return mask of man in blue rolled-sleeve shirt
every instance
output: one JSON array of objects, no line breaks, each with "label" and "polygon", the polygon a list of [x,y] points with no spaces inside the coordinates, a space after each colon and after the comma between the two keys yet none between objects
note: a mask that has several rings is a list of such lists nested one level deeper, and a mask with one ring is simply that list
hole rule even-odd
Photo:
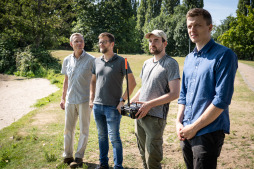
[{"label": "man in blue rolled-sleeve shirt", "polygon": [[209,12],[200,8],[193,8],[186,14],[188,33],[190,38],[196,45],[195,49],[185,59],[182,79],[182,83],[180,95],[178,102],[179,106],[176,122],[176,130],[179,140],[181,140],[181,146],[185,163],[188,169],[195,168],[215,169],[217,165],[217,158],[219,157],[226,133],[229,134],[230,129],[229,110],[228,108],[231,101],[234,89],[234,83],[235,75],[238,65],[237,57],[232,50],[216,43],[214,41],[211,37],[212,25],[212,19]]}]

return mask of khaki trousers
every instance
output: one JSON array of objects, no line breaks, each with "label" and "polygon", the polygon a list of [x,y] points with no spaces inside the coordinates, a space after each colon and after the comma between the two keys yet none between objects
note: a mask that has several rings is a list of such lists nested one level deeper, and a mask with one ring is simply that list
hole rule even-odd
[{"label": "khaki trousers", "polygon": [[63,156],[64,158],[68,158],[73,157],[74,139],[75,131],[77,120],[79,117],[80,135],[77,150],[75,154],[75,158],[83,158],[86,147],[88,140],[89,131],[90,119],[91,110],[89,106],[89,102],[84,102],[86,103],[78,104],[67,104],[66,102],[65,109],[65,120],[64,141],[64,151]]}]

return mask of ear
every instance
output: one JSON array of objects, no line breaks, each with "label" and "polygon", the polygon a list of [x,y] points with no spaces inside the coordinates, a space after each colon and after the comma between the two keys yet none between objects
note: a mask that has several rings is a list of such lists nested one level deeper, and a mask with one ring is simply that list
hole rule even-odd
[{"label": "ear", "polygon": [[167,45],[167,41],[163,42],[164,46],[166,47]]},{"label": "ear", "polygon": [[209,30],[211,33],[213,26],[211,23],[209,26]]},{"label": "ear", "polygon": [[111,42],[111,47],[114,48],[115,42]]},{"label": "ear", "polygon": [[73,47],[72,41],[71,43],[70,41],[70,46]]}]

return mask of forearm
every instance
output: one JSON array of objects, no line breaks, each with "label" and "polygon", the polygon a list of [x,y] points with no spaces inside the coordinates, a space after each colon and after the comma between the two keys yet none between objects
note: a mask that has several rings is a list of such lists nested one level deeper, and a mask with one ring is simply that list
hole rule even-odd
[{"label": "forearm", "polygon": [[95,97],[96,81],[93,79],[92,78],[90,85],[90,100],[93,101]]},{"label": "forearm", "polygon": [[147,103],[150,103],[148,104],[152,106],[150,107],[154,107],[168,103],[178,98],[178,94],[176,93],[169,93],[165,94],[157,98],[147,101]]},{"label": "forearm", "polygon": [[167,84],[169,85],[170,92],[163,95],[159,97],[148,101],[147,103],[152,107],[154,107],[168,103],[178,98],[179,97],[180,87],[180,80],[178,79],[176,79],[171,81]]},{"label": "forearm", "polygon": [[130,102],[134,102],[139,101],[140,90],[140,88],[137,92],[132,98]]},{"label": "forearm", "polygon": [[60,99],[65,100],[67,92],[68,86],[68,77],[65,77],[63,84],[63,87],[62,98]]},{"label": "forearm", "polygon": [[204,112],[193,124],[193,129],[196,131],[198,131],[203,128],[210,124],[219,117],[219,116],[223,111],[225,109],[221,109],[217,107],[212,104],[210,104]]},{"label": "forearm", "polygon": [[[131,95],[133,91],[136,86],[136,82],[134,77],[133,74],[129,74],[128,77],[128,83],[129,91],[129,95]],[[127,91],[127,87],[123,95],[122,96],[123,99],[126,100],[127,100],[128,95]]]},{"label": "forearm", "polygon": [[176,123],[181,123],[182,124],[183,119],[184,115],[185,105],[182,104],[178,104],[178,111],[176,121]]}]

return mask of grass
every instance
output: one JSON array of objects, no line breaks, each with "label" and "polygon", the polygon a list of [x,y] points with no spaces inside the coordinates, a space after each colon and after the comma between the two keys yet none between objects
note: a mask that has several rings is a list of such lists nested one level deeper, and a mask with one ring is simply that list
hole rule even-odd
[{"label": "grass", "polygon": [[250,61],[240,60],[239,62],[246,64],[252,67],[254,67],[254,61]]},{"label": "grass", "polygon": [[[32,111],[8,127],[0,130],[0,168],[12,169],[59,168],[69,168],[62,164],[63,143],[64,119],[64,111],[60,109],[59,104],[62,92],[62,84],[64,76],[59,74],[54,75],[52,74],[49,79],[60,88],[60,90],[43,99],[39,100],[36,104],[37,109]],[[237,73],[235,85],[235,91],[230,108],[231,126],[231,134],[226,136],[225,142],[218,163],[218,168],[254,168],[254,147],[253,116],[254,104],[253,106],[254,97],[253,92],[247,87],[239,73]],[[177,106],[177,102],[173,101],[170,106],[170,109],[164,134],[164,158],[162,162],[164,169],[178,168],[185,168],[179,144],[175,132],[174,119],[176,118]],[[121,124],[121,136],[123,144],[124,154],[124,162],[123,164],[125,168],[140,168],[142,167],[134,133],[134,121],[127,117],[123,117]],[[91,168],[98,164],[98,158],[99,154],[97,132],[95,122],[92,115],[91,120],[89,138],[84,159],[85,163],[82,168]],[[122,55],[120,56],[127,57],[137,82],[137,86],[134,93],[140,88],[141,81],[139,75],[144,61],[152,56],[144,55]],[[69,54],[73,51],[63,51],[52,51],[53,55],[62,61]],[[79,124],[77,124],[74,149],[76,151],[79,133]],[[175,57],[179,64],[181,73],[183,68],[184,58]],[[109,164],[113,168],[113,157],[112,146],[110,146],[109,158],[110,158]],[[90,52],[97,57],[102,54]],[[249,63],[254,65],[254,61]]]}]

